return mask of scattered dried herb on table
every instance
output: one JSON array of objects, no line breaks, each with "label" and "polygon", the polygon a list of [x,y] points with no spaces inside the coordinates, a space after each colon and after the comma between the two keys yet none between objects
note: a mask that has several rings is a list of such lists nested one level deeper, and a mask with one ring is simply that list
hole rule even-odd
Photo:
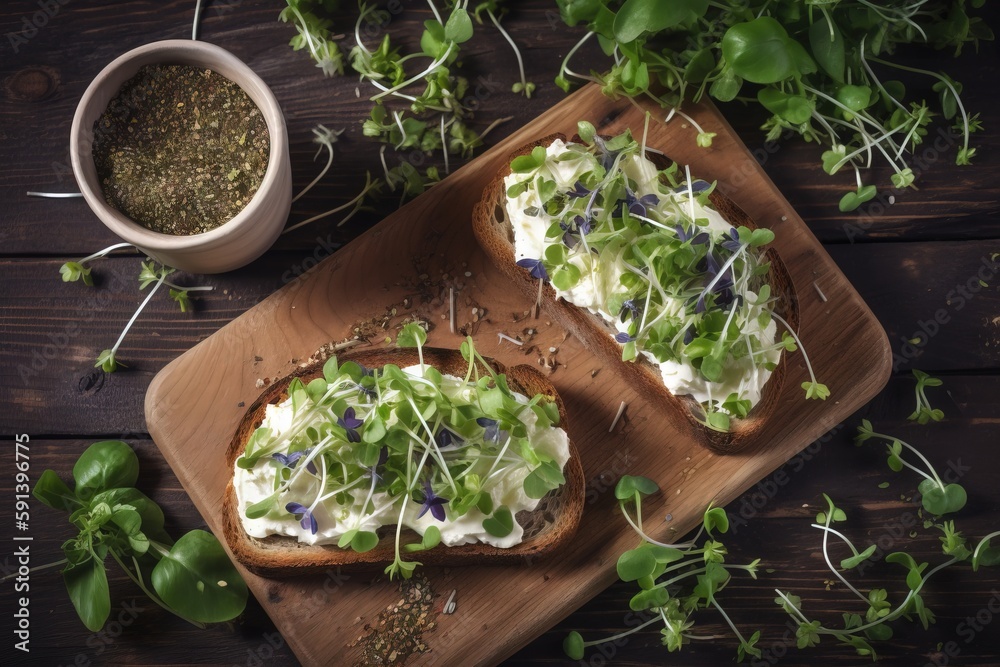
[{"label": "scattered dried herb on table", "polygon": [[93,155],[101,186],[108,203],[143,226],[154,231],[174,235],[191,235],[213,230],[239,213],[251,200],[263,180],[269,156],[269,134],[261,111],[239,85],[212,71],[189,65],[145,65],[133,78],[127,81],[95,124]]}]

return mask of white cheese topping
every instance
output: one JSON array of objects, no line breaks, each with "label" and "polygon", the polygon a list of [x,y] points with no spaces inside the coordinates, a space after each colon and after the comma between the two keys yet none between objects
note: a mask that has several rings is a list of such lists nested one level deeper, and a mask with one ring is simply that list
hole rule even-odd
[{"label": "white cheese topping", "polygon": [[[650,352],[641,352],[651,363],[658,366],[665,386],[675,395],[689,395],[699,402],[723,401],[732,393],[740,394],[754,405],[760,401],[764,385],[772,373],[761,362],[754,364],[749,355],[727,364],[719,381],[709,382],[687,361],[668,360],[661,363]],[[558,297],[598,315],[619,331],[627,331],[627,323],[622,323],[617,316],[606,311],[604,306],[612,295],[628,293],[619,280],[624,269],[618,264],[602,262],[580,245],[570,251],[569,260],[581,270],[581,280],[567,291],[554,288]],[[641,156],[633,155],[623,160],[622,171],[636,184],[635,193],[638,198],[653,193],[661,200],[657,210],[668,210],[672,200],[691,212],[691,219],[707,219],[707,230],[716,237],[728,233],[732,226],[720,213],[688,197],[686,192],[674,193],[662,186],[655,163]],[[536,188],[528,187],[522,194],[507,200],[507,213],[514,232],[516,260],[527,258],[538,259],[544,255],[546,233],[555,218],[546,213]],[[569,151],[564,140],[556,139],[546,149],[548,161],[527,177],[543,176],[555,180],[558,191],[571,190],[579,179],[597,166],[597,158],[593,153]],[[761,341],[775,341],[776,325],[772,319],[763,330],[755,317],[746,324],[746,333],[758,335]],[[526,174],[511,174],[504,180],[507,188],[526,179]],[[780,357],[780,348],[764,352],[765,361],[777,364]],[[523,211],[530,208],[537,208],[537,215],[529,216]],[[553,159],[568,154],[576,157],[557,161]],[[749,291],[745,295],[752,300],[757,295]],[[684,304],[675,299],[678,312]]]},{"label": "white cheese topping", "polygon": [[[373,494],[374,507],[387,508],[379,514],[361,516],[359,510],[344,510],[331,498],[316,505],[313,511],[319,529],[315,535],[303,528],[294,516],[284,511],[284,505],[291,500],[303,502],[318,497],[321,481],[313,474],[300,474],[276,503],[276,509],[261,518],[249,519],[245,513],[249,506],[266,498],[274,492],[275,476],[282,465],[271,457],[264,457],[250,470],[234,467],[234,485],[237,497],[237,508],[245,531],[252,537],[261,538],[271,535],[290,536],[305,544],[336,544],[341,535],[355,529],[375,532],[380,526],[395,525],[399,517],[399,506],[388,503],[388,496],[382,492]],[[490,492],[494,507],[506,506],[515,517],[513,531],[503,539],[492,536],[483,529],[482,523],[486,516],[474,506],[463,516],[438,522],[429,511],[418,519],[421,504],[408,500],[402,524],[422,535],[428,526],[435,525],[440,529],[442,543],[449,546],[481,542],[500,548],[508,548],[522,542],[523,528],[516,522],[516,514],[522,510],[533,511],[540,501],[524,495],[523,484],[530,470],[523,466],[510,466],[491,477],[484,490]],[[556,426],[539,427],[533,410],[524,410],[520,416],[527,428],[527,438],[536,452],[550,457],[563,469],[569,458],[569,439],[564,429]],[[261,427],[269,428],[279,437],[288,430],[292,422],[291,398],[281,403],[268,405]],[[453,399],[461,394],[468,396],[470,391],[463,378],[443,374],[442,392]],[[368,495],[370,484],[365,481],[349,491],[360,506]],[[485,478],[493,462],[493,457],[482,457],[472,471]],[[402,369],[409,375],[420,376],[419,365]],[[515,398],[522,403],[528,403],[528,397],[515,393]],[[304,457],[297,465],[307,465]]]}]

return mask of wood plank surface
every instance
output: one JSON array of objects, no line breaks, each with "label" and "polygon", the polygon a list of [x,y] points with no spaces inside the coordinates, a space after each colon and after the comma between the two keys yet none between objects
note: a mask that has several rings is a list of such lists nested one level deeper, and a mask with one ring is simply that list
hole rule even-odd
[{"label": "wood plank surface", "polygon": [[[460,327],[465,327],[464,310],[472,305],[474,336],[485,353],[509,364],[525,351],[496,343],[495,332],[515,325],[504,313],[527,313],[531,304],[510,289],[480,251],[470,232],[471,211],[489,182],[516,148],[555,131],[571,135],[579,118],[591,119],[601,134],[641,128],[644,114],[634,106],[606,99],[595,85],[581,90],[383,222],[294,283],[287,286],[167,366],[152,382],[146,396],[146,420],[151,435],[213,530],[220,531],[219,505],[231,473],[222,454],[243,411],[230,407],[237,401],[249,404],[258,392],[253,385],[260,372],[279,378],[294,369],[284,358],[303,358],[328,341],[349,337],[354,322],[370,320],[406,301],[416,285],[426,289],[430,312],[415,305],[413,314],[439,324],[447,311],[441,295],[455,287]],[[855,410],[883,387],[891,369],[885,334],[863,302],[715,110],[709,106],[691,107],[695,119],[721,128],[711,150],[684,149],[685,129],[677,124],[650,123],[647,142],[719,186],[761,226],[771,227],[778,236],[772,246],[784,262],[798,298],[800,339],[812,352],[813,366],[835,394],[828,402],[804,401],[799,385],[806,375],[800,359],[792,359],[773,414],[738,455],[712,456],[689,426],[682,427],[656,403],[643,400],[615,366],[602,366],[555,322],[538,322],[540,349],[557,347],[561,364],[551,376],[571,415],[570,430],[589,478],[621,459],[630,472],[642,470],[668,490],[654,505],[672,513],[673,521],[647,528],[662,539],[695,526],[709,502],[724,503]],[[423,639],[432,652],[413,656],[413,664],[490,665],[509,655],[613,581],[615,556],[635,539],[630,530],[615,521],[617,509],[610,493],[588,506],[579,531],[587,540],[576,540],[556,559],[523,567],[426,569],[434,588],[460,588],[467,603],[464,623],[443,617],[434,636]],[[393,583],[352,579],[339,589],[337,606],[321,613],[307,602],[324,577],[269,580],[244,573],[247,581],[304,665],[322,665],[336,659],[354,663],[371,659],[356,648],[356,628],[346,622],[344,611],[369,619],[397,595]],[[608,430],[620,400],[631,405],[629,428],[610,436]],[[431,330],[428,345],[455,348],[461,339],[440,325]],[[806,291],[816,282],[823,285],[829,301]],[[266,352],[279,360],[254,366],[253,360]],[[494,316],[488,324],[475,315],[481,307]],[[822,325],[827,317],[840,323],[836,329]],[[496,577],[504,577],[503,595],[496,589]],[[385,331],[391,342],[395,321]]]}]

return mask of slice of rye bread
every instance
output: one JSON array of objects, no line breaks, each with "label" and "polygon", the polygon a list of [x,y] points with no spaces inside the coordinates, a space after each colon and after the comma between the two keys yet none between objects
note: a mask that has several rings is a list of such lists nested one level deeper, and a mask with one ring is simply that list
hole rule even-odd
[{"label": "slice of rye bread", "polygon": [[[541,303],[545,312],[582,341],[593,354],[609,366],[618,366],[641,395],[650,396],[662,407],[664,417],[674,426],[717,453],[731,453],[749,449],[754,441],[754,435],[778,408],[778,399],[786,371],[787,355],[782,354],[778,365],[765,385],[761,400],[745,419],[733,419],[730,432],[724,433],[706,427],[694,416],[703,413],[700,405],[691,396],[675,396],[664,385],[658,367],[641,356],[634,362],[622,362],[621,346],[612,338],[617,331],[599,316],[557,297],[551,284],[545,283]],[[473,230],[481,246],[499,270],[533,302],[538,294],[538,281],[525,269],[516,265],[513,229],[507,214],[504,180],[510,173],[510,161],[518,156],[528,154],[536,146],[548,146],[556,139],[565,139],[564,135],[554,133],[515,150],[488,186],[473,212]],[[778,299],[776,311],[794,328],[798,327],[797,297],[785,266],[776,252],[769,248],[764,255],[770,263],[768,279],[772,292]],[[717,188],[709,197],[717,211],[734,226],[758,227],[749,216]],[[650,157],[660,170],[670,165],[670,159],[653,153]]]},{"label": "slice of rye bread", "polygon": [[[524,527],[524,540],[507,550],[480,543],[449,547],[442,545],[429,550],[409,554],[406,558],[426,565],[511,564],[523,559],[544,556],[566,544],[576,531],[582,514],[585,496],[585,479],[578,452],[570,440],[570,457],[564,469],[566,483],[543,497],[534,511],[520,511],[515,519]],[[231,478],[224,496],[224,536],[236,559],[253,572],[262,576],[279,577],[322,572],[334,566],[349,570],[376,570],[394,561],[395,526],[386,526],[379,530],[380,542],[371,552],[359,553],[332,545],[306,545],[289,536],[270,536],[260,539],[249,536],[244,530],[238,512],[236,495]],[[287,387],[294,377],[306,382],[322,376],[322,362],[301,369],[274,384],[251,405],[238,426],[227,452],[227,464],[231,470],[251,435],[264,419],[267,404],[279,404],[287,398]],[[534,368],[524,365],[507,368],[495,360],[487,360],[496,373],[505,373],[511,390],[531,397],[540,393],[556,403],[560,417],[560,427],[569,432],[565,406],[551,383]],[[368,368],[378,368],[388,364],[405,367],[419,363],[416,349],[355,350],[337,357],[342,361],[354,361]],[[456,350],[423,348],[424,362],[442,373],[464,377],[469,365]],[[404,543],[419,542],[419,537],[413,530],[403,530]],[[481,376],[487,370],[479,363]]]}]

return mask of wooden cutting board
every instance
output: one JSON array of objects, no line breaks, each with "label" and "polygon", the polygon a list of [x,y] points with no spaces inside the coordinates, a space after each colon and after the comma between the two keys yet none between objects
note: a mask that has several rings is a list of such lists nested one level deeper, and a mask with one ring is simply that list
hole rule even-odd
[{"label": "wooden cutting board", "polygon": [[[642,132],[643,111],[627,102],[607,100],[594,85],[580,90],[168,365],[153,381],[145,398],[148,430],[210,527],[221,535],[219,510],[229,476],[223,454],[244,409],[262,392],[258,384],[285,376],[323,344],[350,336],[357,327],[370,335],[372,345],[385,345],[405,316],[423,317],[433,323],[429,345],[456,347],[463,336],[448,332],[448,288],[454,289],[458,327],[473,334],[482,352],[507,364],[528,363],[553,366],[551,378],[568,406],[571,428],[588,480],[588,497],[581,528],[572,545],[555,559],[504,567],[427,568],[424,573],[435,593],[432,627],[423,632],[424,653],[413,654],[406,664],[487,665],[502,661],[613,582],[617,556],[636,542],[618,511],[612,488],[620,474],[643,474],[657,480],[664,492],[644,505],[647,530],[661,539],[679,537],[696,526],[706,505],[727,503],[865,403],[885,385],[892,367],[888,338],[866,305],[714,107],[697,105],[687,110],[706,130],[718,133],[710,149],[697,148],[694,130],[678,117],[664,125],[662,111],[653,107],[647,144],[690,166],[694,175],[712,181],[762,226],[771,228],[798,295],[802,338],[820,378],[833,392],[826,402],[804,400],[799,384],[807,377],[799,355],[792,355],[776,414],[749,449],[738,455],[716,456],[676,430],[621,378],[616,367],[602,367],[555,323],[525,316],[531,305],[509,287],[479,251],[470,228],[470,214],[483,189],[515,148],[550,132],[574,133],[577,120],[588,119],[605,135],[630,127],[637,136]],[[356,641],[385,619],[385,609],[400,600],[399,587],[383,578],[334,571],[322,576],[272,581],[243,572],[247,583],[304,665],[345,665],[374,660]],[[456,590],[456,614],[439,614],[442,600]],[[498,340],[497,331],[532,339],[522,347]],[[622,400],[627,403],[626,417],[611,434],[609,428]]]}]

